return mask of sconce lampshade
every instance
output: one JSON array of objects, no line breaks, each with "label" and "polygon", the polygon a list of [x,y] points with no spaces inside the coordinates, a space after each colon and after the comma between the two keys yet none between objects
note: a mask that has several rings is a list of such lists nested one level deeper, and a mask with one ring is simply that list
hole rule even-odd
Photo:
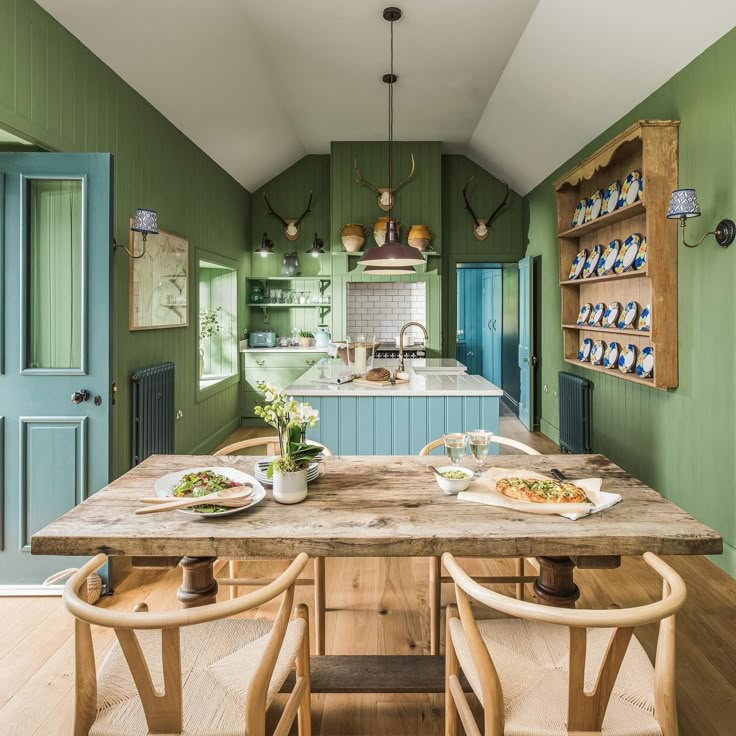
[{"label": "sconce lampshade", "polygon": [[136,212],[131,228],[132,231],[147,234],[157,234],[159,231],[157,221],[157,212],[153,210],[143,208],[139,208]]},{"label": "sconce lampshade", "polygon": [[695,189],[679,189],[672,192],[669,207],[667,214],[667,218],[672,219],[699,217],[702,214],[697,200],[697,194]]},{"label": "sconce lampshade", "polygon": [[268,239],[267,233],[264,231],[260,246],[254,250],[254,253],[258,254],[264,257],[270,255],[274,255],[274,244],[272,240]]}]

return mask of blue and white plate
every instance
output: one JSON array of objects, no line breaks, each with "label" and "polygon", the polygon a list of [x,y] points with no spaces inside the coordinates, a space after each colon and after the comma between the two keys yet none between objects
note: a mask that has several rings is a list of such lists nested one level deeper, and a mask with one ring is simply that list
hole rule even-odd
[{"label": "blue and white plate", "polygon": [[578,252],[571,265],[569,273],[569,280],[573,280],[579,277],[582,272],[588,257],[588,249],[583,249]]},{"label": "blue and white plate", "polygon": [[603,245],[595,245],[591,251],[586,261],[582,274],[583,278],[588,278],[593,275],[594,275],[598,264],[600,260],[603,249]]},{"label": "blue and white plate", "polygon": [[581,342],[578,354],[578,361],[584,362],[588,361],[593,345],[593,340],[590,338],[586,338]]},{"label": "blue and white plate", "polygon": [[617,323],[618,329],[625,329],[632,326],[639,312],[639,304],[635,301],[630,301],[621,312]]},{"label": "blue and white plate", "polygon": [[611,369],[616,367],[618,362],[620,347],[619,343],[614,341],[609,343],[605,351],[603,361],[603,367]]},{"label": "blue and white plate", "polygon": [[619,202],[621,190],[621,183],[617,180],[609,185],[605,191],[603,197],[602,214],[609,214],[616,210],[619,205]]},{"label": "blue and white plate", "polygon": [[636,257],[634,261],[633,268],[636,270],[641,270],[646,268],[647,262],[647,243],[646,238],[643,238],[639,246]]},{"label": "blue and white plate", "polygon": [[622,187],[619,204],[619,206],[629,205],[635,202],[639,196],[641,185],[641,173],[638,171],[632,171],[627,176]]},{"label": "blue and white plate", "polygon": [[621,248],[621,241],[614,239],[606,246],[598,262],[597,275],[602,276],[609,274],[613,270]]},{"label": "blue and white plate", "polygon": [[614,327],[616,324],[621,308],[620,303],[614,301],[607,306],[602,317],[601,326],[605,328]]},{"label": "blue and white plate", "polygon": [[577,326],[583,326],[588,320],[590,316],[592,309],[592,305],[589,303],[585,303],[580,308],[576,323]]},{"label": "blue and white plate", "polygon": [[650,346],[647,346],[642,349],[636,362],[636,375],[641,378],[648,378],[652,376],[654,371],[654,348]]},{"label": "blue and white plate", "polygon": [[640,313],[637,325],[638,330],[643,331],[651,331],[651,308],[649,304],[648,304],[643,307]]},{"label": "blue and white plate", "polygon": [[619,274],[629,271],[632,267],[635,261],[642,238],[639,234],[634,233],[627,238],[618,256],[614,265],[614,271]]},{"label": "blue and white plate", "polygon": [[606,350],[606,344],[603,340],[599,340],[593,343],[590,356],[590,362],[594,365],[602,365],[604,358]]},{"label": "blue and white plate", "polygon": [[630,373],[634,371],[637,359],[637,355],[636,346],[633,344],[628,344],[627,346],[622,348],[620,351],[618,359],[618,367],[621,372],[626,373]]},{"label": "blue and white plate", "polygon": [[588,326],[597,326],[600,322],[607,306],[601,302],[595,305],[592,310],[588,319]]},{"label": "blue and white plate", "polygon": [[586,215],[587,205],[587,199],[583,199],[578,202],[576,207],[572,222],[572,227],[577,227],[584,224]]},{"label": "blue and white plate", "polygon": [[587,200],[585,222],[589,222],[598,218],[602,211],[603,197],[603,192],[599,189]]},{"label": "blue and white plate", "polygon": [[643,176],[639,181],[639,189],[637,197],[638,200],[643,200],[644,184]]}]

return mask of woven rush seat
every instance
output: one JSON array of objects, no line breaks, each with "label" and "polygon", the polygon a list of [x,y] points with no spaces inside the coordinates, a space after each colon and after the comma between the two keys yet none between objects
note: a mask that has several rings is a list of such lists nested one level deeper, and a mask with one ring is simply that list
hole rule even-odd
[{"label": "woven rush seat", "polygon": [[[268,642],[272,621],[230,619],[191,626],[181,630],[181,650],[183,697],[183,736],[243,736],[243,721],[250,683]],[[140,699],[126,660],[117,642],[102,664],[98,677],[98,704],[97,717],[90,733],[94,736],[147,736],[149,731]],[[288,676],[307,630],[306,622],[298,617],[290,622],[269,684],[266,706],[270,705]],[[153,682],[158,692],[163,690],[161,651],[161,635],[159,631],[137,631],[136,635],[149,666]]]},{"label": "woven rush seat", "polygon": [[[491,655],[503,688],[505,717],[504,736],[567,736],[569,634],[565,627],[530,620],[477,620],[478,629]],[[636,637],[632,637],[616,681],[603,723],[602,734],[612,733],[618,736],[661,736],[662,732],[654,716],[654,668]],[[474,693],[483,705],[481,685],[460,619],[449,620],[449,629],[459,662]],[[586,690],[591,691],[612,633],[612,629],[587,629]]]}]

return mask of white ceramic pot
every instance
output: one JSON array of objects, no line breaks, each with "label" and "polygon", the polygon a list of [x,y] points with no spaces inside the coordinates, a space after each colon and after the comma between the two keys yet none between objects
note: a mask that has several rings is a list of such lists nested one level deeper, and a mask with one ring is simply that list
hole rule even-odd
[{"label": "white ceramic pot", "polygon": [[306,498],[308,489],[307,478],[307,469],[295,472],[283,473],[274,470],[273,477],[273,498],[278,502],[284,504],[293,504],[301,502]]}]

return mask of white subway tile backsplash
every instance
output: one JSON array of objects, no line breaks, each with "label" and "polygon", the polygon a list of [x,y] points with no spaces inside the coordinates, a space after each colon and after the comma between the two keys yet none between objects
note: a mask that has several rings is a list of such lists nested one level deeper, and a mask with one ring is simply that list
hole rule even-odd
[{"label": "white subway tile backsplash", "polygon": [[[406,321],[418,321],[424,324],[426,317],[426,297],[425,284],[420,282],[379,282],[375,283],[348,283],[347,288],[347,330],[349,335],[364,334],[392,341]],[[412,327],[411,331],[417,338],[421,336],[418,329]]]}]

